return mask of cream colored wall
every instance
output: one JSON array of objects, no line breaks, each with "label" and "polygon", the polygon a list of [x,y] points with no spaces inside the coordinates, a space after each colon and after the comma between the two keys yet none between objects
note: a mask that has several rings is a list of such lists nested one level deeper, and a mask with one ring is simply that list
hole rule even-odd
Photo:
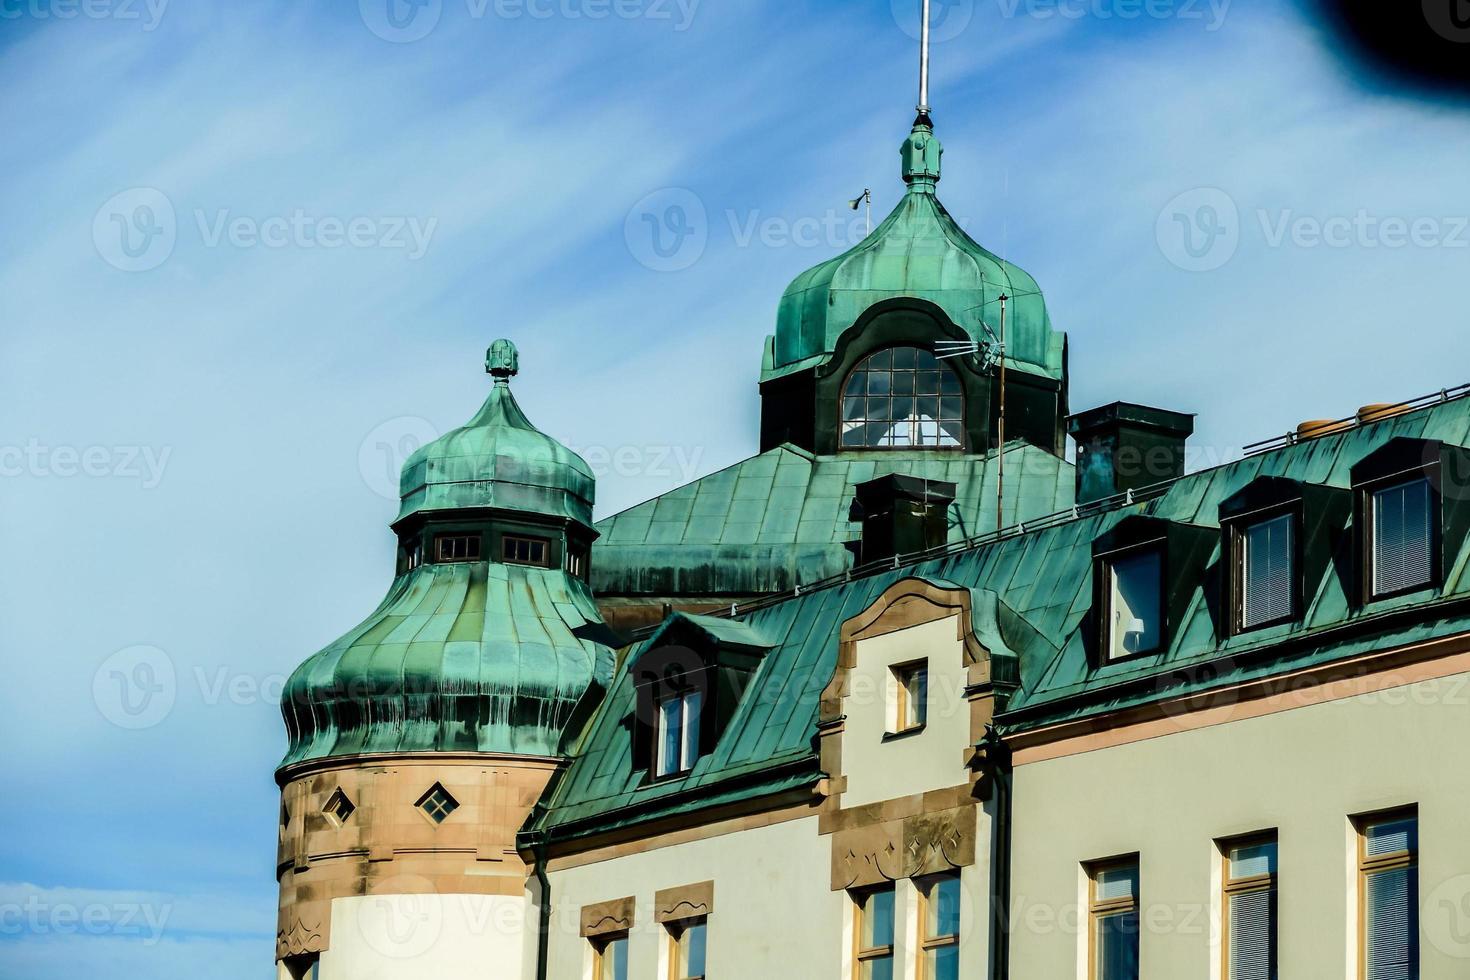
[{"label": "cream colored wall", "polygon": [[321,956],[320,980],[415,980],[484,977],[496,980],[521,980],[525,973],[525,938],[528,928],[533,935],[537,926],[525,897],[469,895],[378,895],[337,899],[332,902],[332,947]]},{"label": "cream colored wall", "polygon": [[1470,742],[1470,675],[1459,675],[1129,744],[1027,765],[1016,769],[1012,965],[1015,977],[1054,980],[1086,976],[1081,922],[1085,922],[1082,862],[1137,852],[1140,856],[1142,921],[1141,980],[1220,977],[1218,941],[1220,864],[1215,840],[1272,829],[1280,834],[1279,963],[1281,976],[1325,980],[1356,978],[1356,879],[1350,816],[1408,804],[1419,805],[1422,978],[1456,980],[1470,975],[1470,774],[1463,757]]},{"label": "cream colored wall", "polygon": [[[856,664],[850,674],[848,695],[844,703],[846,722],[842,737],[843,769],[848,784],[841,803],[846,808],[962,785],[968,780],[963,752],[970,743],[970,708],[963,695],[966,685],[963,645],[957,637],[956,619],[952,617],[857,642]],[[890,668],[920,660],[927,661],[929,674],[928,726],[921,733],[885,742],[882,735],[889,731],[897,694]]]}]

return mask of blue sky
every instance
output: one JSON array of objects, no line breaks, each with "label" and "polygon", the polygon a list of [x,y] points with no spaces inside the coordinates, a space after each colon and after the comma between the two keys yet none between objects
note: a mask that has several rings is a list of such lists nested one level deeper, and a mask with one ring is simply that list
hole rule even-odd
[{"label": "blue sky", "polygon": [[[295,664],[355,623],[378,602],[392,572],[390,475],[405,445],[468,419],[487,390],[480,362],[489,340],[509,335],[523,350],[517,396],[538,425],[589,455],[599,472],[602,515],[755,452],[759,356],[781,291],[795,274],[862,237],[845,201],[872,186],[879,218],[900,196],[897,150],[912,116],[916,59],[909,0],[434,0],[394,28],[382,0],[330,3],[0,0],[0,453],[0,702],[9,743],[0,808],[0,976],[271,976],[276,798],[271,774],[284,743],[273,694]],[[941,197],[978,240],[1033,272],[1070,341],[1074,409],[1123,398],[1200,414],[1195,465],[1208,465],[1299,422],[1470,381],[1464,279],[1470,252],[1470,113],[1364,85],[1332,57],[1331,43],[1286,2],[1153,0],[1151,17],[1118,0],[957,0],[938,27],[933,100],[946,155]],[[689,230],[671,256],[654,251],[644,214]],[[121,701],[132,683],[158,696]]]}]

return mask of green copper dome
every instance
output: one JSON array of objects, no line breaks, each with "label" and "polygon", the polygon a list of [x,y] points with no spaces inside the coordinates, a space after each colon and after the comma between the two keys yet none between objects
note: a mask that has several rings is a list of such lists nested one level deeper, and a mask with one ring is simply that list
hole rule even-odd
[{"label": "green copper dome", "polygon": [[802,274],[790,285],[781,299],[775,336],[768,346],[762,380],[769,380],[806,367],[834,351],[839,337],[877,302],[902,296],[932,301],[977,340],[987,339],[980,320],[999,330],[999,297],[1008,295],[1008,359],[1016,368],[1060,380],[1064,369],[1063,335],[1053,331],[1042,293],[1031,275],[976,243],[951,216],[935,195],[943,150],[926,113],[920,115],[901,150],[907,193],[891,214],[857,247]]},{"label": "green copper dome", "polygon": [[496,378],[494,387],[480,411],[469,423],[422,447],[408,459],[402,471],[399,522],[417,513],[472,508],[495,508],[569,519],[590,527],[595,496],[595,479],[587,463],[573,451],[535,428],[518,405],[509,387],[509,379],[518,372],[518,354],[509,341],[497,341],[487,357],[487,371]]},{"label": "green copper dome", "polygon": [[[594,478],[581,458],[531,426],[508,390],[518,357],[509,342],[496,342],[487,364],[497,383],[484,407],[470,424],[421,449],[405,465],[403,518],[427,511],[429,520],[398,525],[405,543],[446,535],[473,538],[477,546],[460,552],[416,547],[377,609],[357,627],[307,660],[288,679],[281,703],[290,744],[282,768],[320,760],[367,755],[466,752],[556,757],[566,754],[583,721],[604,694],[613,670],[613,651],[597,639],[608,635],[584,579],[563,569],[574,540],[589,544]],[[501,552],[502,534],[540,541],[542,551],[522,556]]]}]

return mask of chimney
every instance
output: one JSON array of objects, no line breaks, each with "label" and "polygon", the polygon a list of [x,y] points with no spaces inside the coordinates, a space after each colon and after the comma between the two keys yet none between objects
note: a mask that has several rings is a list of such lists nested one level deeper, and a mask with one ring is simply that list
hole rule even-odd
[{"label": "chimney", "polygon": [[1184,474],[1186,440],[1194,432],[1194,416],[1130,403],[1118,402],[1069,417],[1067,430],[1077,443],[1076,472],[1076,503],[1084,504],[1177,478]]},{"label": "chimney", "polygon": [[858,565],[892,559],[896,555],[917,553],[944,545],[948,540],[948,510],[956,495],[956,484],[892,474],[857,485],[851,511],[851,519],[862,523],[862,540],[853,543]]}]

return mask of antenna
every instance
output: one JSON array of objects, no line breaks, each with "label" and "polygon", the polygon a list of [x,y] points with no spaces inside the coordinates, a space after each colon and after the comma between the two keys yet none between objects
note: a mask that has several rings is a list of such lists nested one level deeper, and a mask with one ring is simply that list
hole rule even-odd
[{"label": "antenna", "polygon": [[918,109],[920,113],[927,113],[929,109],[929,89],[931,0],[922,0],[920,68],[920,88]]}]

